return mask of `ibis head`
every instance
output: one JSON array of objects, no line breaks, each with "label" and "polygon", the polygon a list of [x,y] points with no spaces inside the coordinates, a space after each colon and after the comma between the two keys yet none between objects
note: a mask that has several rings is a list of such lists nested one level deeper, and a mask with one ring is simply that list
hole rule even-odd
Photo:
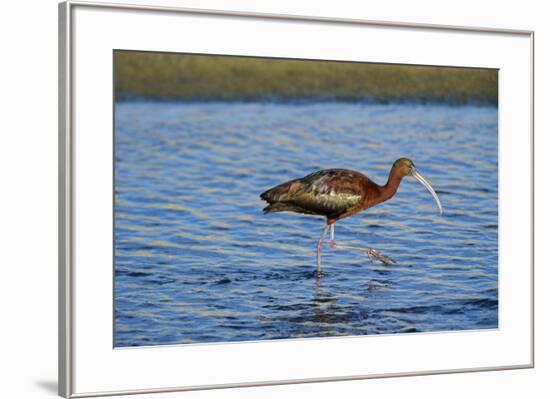
[{"label": "ibis head", "polygon": [[409,176],[414,178],[417,180],[430,192],[437,204],[440,214],[443,214],[443,209],[440,201],[438,196],[435,191],[429,183],[417,170],[412,160],[405,158],[398,158],[394,163],[392,167],[390,174],[394,174],[400,177],[404,177]]}]

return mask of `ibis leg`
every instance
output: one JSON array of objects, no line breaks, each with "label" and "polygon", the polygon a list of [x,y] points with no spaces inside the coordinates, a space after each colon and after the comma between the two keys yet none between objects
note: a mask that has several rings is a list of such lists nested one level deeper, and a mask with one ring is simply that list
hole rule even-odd
[{"label": "ibis leg", "polygon": [[323,229],[320,239],[317,246],[317,275],[320,276],[321,270],[321,254],[324,238],[329,228],[329,224],[326,224]]},{"label": "ibis leg", "polygon": [[331,224],[330,227],[331,232],[330,236],[331,238],[329,244],[332,249],[336,249],[355,250],[359,251],[366,252],[370,259],[374,258],[378,260],[387,265],[392,264],[396,264],[396,262],[391,258],[387,256],[372,248],[364,248],[352,246],[337,244],[334,240],[334,224]]},{"label": "ibis leg", "polygon": [[329,246],[333,249],[337,248],[336,247],[336,243],[334,240],[334,223],[330,225],[330,237]]}]

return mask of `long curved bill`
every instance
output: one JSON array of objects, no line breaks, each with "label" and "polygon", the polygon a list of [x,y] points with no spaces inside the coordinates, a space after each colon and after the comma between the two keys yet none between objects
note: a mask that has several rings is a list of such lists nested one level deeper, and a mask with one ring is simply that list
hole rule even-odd
[{"label": "long curved bill", "polygon": [[411,171],[411,176],[417,179],[432,195],[436,202],[439,209],[440,214],[442,215],[443,213],[443,209],[440,201],[435,191],[422,175],[421,175],[413,168]]}]

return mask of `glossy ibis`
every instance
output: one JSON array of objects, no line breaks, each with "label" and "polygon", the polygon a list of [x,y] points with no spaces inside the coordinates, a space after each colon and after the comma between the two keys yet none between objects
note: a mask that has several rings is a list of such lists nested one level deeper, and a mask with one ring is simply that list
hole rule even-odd
[{"label": "glossy ibis", "polygon": [[329,169],[319,171],[298,179],[291,180],[270,189],[261,194],[261,198],[270,204],[263,209],[264,213],[289,211],[305,214],[325,216],[327,221],[317,246],[317,274],[320,275],[322,245],[327,232],[330,228],[330,247],[334,249],[348,249],[362,251],[386,264],[391,264],[395,263],[392,259],[371,248],[361,248],[337,244],[334,240],[334,222],[372,207],[389,199],[394,196],[403,178],[407,176],[414,177],[427,188],[434,198],[441,214],[443,210],[437,194],[427,181],[418,173],[413,162],[406,158],[400,158],[393,163],[386,185],[378,185],[363,174],[352,170],[342,169]]}]

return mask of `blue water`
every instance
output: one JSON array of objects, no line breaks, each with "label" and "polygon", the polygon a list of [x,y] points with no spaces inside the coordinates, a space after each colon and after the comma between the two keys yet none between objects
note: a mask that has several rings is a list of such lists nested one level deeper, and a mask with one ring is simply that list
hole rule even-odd
[{"label": "blue water", "polygon": [[[151,345],[480,329],[498,328],[498,235],[497,110],[496,106],[326,103],[313,104],[128,102],[115,105],[115,347]],[[430,194],[414,179],[405,179],[394,199],[336,223],[336,240],[375,248],[399,262],[390,266],[372,262],[362,253],[324,248],[322,278],[315,276],[315,247],[325,220],[319,217],[287,213],[263,215],[259,194],[274,185],[325,168],[349,168],[363,172],[377,183],[384,183],[394,159],[408,156],[439,193],[445,212],[441,217]]]}]

